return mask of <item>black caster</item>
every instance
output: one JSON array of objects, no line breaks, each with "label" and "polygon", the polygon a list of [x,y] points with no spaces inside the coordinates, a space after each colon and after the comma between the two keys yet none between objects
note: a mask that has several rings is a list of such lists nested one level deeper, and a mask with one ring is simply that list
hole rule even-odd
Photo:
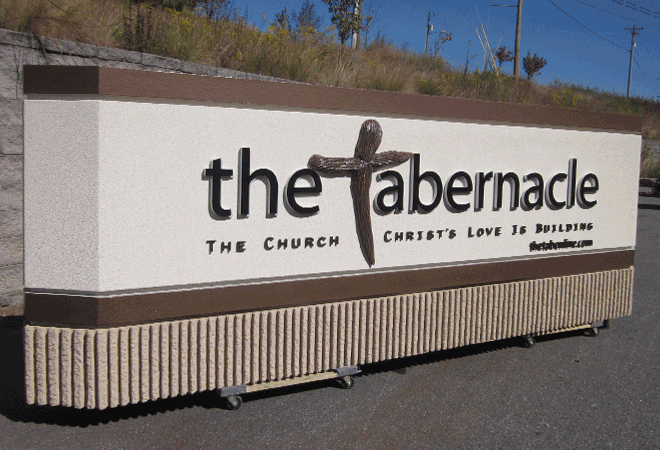
[{"label": "black caster", "polygon": [[530,335],[525,335],[527,336],[523,336],[523,344],[525,348],[530,348],[534,346],[536,342],[534,336]]},{"label": "black caster", "polygon": [[341,388],[344,389],[349,389],[353,387],[354,385],[354,380],[352,376],[346,376],[337,378],[338,383]]},{"label": "black caster", "polygon": [[237,395],[232,395],[224,398],[225,402],[225,405],[228,410],[238,410],[241,406],[243,402],[241,396]]},{"label": "black caster", "polygon": [[588,328],[584,330],[585,335],[590,337],[594,337],[598,336],[599,332],[599,328],[595,327],[591,327],[593,328]]}]

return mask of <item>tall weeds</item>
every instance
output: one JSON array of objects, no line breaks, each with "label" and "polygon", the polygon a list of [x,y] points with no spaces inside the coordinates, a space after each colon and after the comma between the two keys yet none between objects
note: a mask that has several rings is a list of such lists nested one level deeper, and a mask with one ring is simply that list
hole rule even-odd
[{"label": "tall weeds", "polygon": [[0,5],[0,28],[36,35],[88,43],[101,46],[116,46],[115,36],[116,32],[121,26],[124,15],[124,8],[114,0],[97,0],[93,1],[73,0],[1,0]]},{"label": "tall weeds", "polygon": [[452,68],[442,59],[418,54],[399,47],[381,37],[375,39],[367,49],[355,50],[336,44],[333,27],[323,30],[306,30],[301,35],[273,27],[264,33],[247,23],[239,13],[215,22],[187,9],[179,11],[126,0],[3,0],[0,4],[0,27],[27,33],[143,52],[237,70],[317,84],[435,95],[506,102],[527,103],[640,115],[644,116],[643,136],[652,139],[660,139],[660,103],[645,99],[628,99],[620,95],[557,82],[546,87],[522,79],[517,83],[509,76],[477,71],[470,73]]}]

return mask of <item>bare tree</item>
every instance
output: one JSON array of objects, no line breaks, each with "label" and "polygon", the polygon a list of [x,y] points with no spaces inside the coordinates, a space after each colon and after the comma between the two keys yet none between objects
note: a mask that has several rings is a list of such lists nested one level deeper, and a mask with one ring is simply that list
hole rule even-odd
[{"label": "bare tree", "polygon": [[453,40],[453,35],[451,32],[441,31],[435,43],[434,48],[434,52],[433,69],[435,70],[439,52],[441,51],[443,45],[447,42]]},{"label": "bare tree", "polygon": [[530,51],[528,51],[527,56],[523,58],[523,68],[527,75],[527,79],[530,80],[535,76],[540,74],[541,69],[546,66],[547,62],[544,58],[539,57],[536,53],[532,56],[530,56]]},{"label": "bare tree", "polygon": [[364,32],[364,41],[362,45],[366,49],[369,44],[369,34],[372,30],[375,23],[377,19],[379,8],[373,6],[373,0],[369,0],[368,3],[362,0],[362,29]]},{"label": "bare tree", "polygon": [[514,57],[513,56],[513,52],[511,51],[507,51],[506,46],[500,46],[495,53],[499,63],[499,68],[501,69],[502,64],[505,62],[513,61]]},{"label": "bare tree", "polygon": [[281,12],[276,14],[275,19],[270,25],[274,27],[278,30],[283,30],[289,32],[291,31],[290,20],[285,6]]},{"label": "bare tree", "polygon": [[294,29],[297,36],[303,36],[307,33],[317,33],[321,25],[321,18],[316,14],[315,5],[306,0],[301,9],[300,13],[293,13]]}]

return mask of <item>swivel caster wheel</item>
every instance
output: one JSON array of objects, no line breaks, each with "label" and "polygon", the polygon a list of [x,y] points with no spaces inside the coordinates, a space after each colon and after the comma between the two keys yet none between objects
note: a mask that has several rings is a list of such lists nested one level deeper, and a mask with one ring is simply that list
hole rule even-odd
[{"label": "swivel caster wheel", "polygon": [[354,385],[354,381],[353,377],[347,375],[339,378],[337,380],[339,384],[339,386],[343,389],[349,389],[353,387]]},{"label": "swivel caster wheel", "polygon": [[585,335],[590,337],[594,337],[598,336],[599,332],[599,328],[595,327],[591,328],[589,328],[584,330]]},{"label": "swivel caster wheel", "polygon": [[225,405],[228,410],[238,410],[241,406],[243,402],[241,397],[237,395],[230,395],[232,396],[225,397]]},{"label": "swivel caster wheel", "polygon": [[526,348],[530,348],[534,346],[536,342],[534,336],[530,335],[525,335],[527,336],[523,336],[524,341],[523,342],[524,347]]}]

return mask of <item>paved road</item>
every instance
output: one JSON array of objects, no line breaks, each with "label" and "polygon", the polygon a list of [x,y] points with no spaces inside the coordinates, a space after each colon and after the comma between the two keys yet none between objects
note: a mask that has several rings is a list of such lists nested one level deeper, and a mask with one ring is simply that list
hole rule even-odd
[{"label": "paved road", "polygon": [[612,321],[610,328],[594,339],[575,333],[543,338],[533,349],[524,349],[514,340],[486,344],[368,367],[351,390],[337,389],[331,382],[247,396],[242,409],[234,412],[216,408],[217,402],[209,393],[98,412],[24,406],[22,391],[20,319],[0,317],[0,449],[172,449],[221,448],[244,449],[276,448],[389,449],[417,448],[502,449],[574,449],[579,448],[660,449],[660,227],[660,198],[640,198],[633,316]]}]

